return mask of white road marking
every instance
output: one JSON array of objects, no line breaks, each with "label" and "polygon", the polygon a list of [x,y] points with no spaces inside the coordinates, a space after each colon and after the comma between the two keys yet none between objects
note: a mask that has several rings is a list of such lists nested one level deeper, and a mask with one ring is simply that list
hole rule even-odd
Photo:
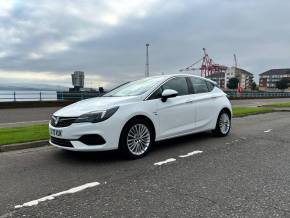
[{"label": "white road marking", "polygon": [[91,182],[93,183],[89,183],[76,187],[72,188],[68,190],[53,194],[43,197],[39,199],[24,203],[25,204],[20,205],[16,205],[14,208],[16,209],[24,207],[29,207],[37,205],[41,202],[43,202],[48,200],[52,200],[59,196],[68,194],[72,194],[78,192],[79,192],[88,188],[91,188],[96,186],[100,184],[99,182]]},{"label": "white road marking", "polygon": [[154,164],[154,165],[158,165],[158,166],[171,162],[176,161],[176,159],[172,158],[171,158],[167,159],[167,160],[155,163]]},{"label": "white road marking", "polygon": [[179,157],[183,158],[186,157],[187,157],[197,154],[204,152],[202,151],[197,150],[192,152],[185,154],[187,155],[179,155]]},{"label": "white road marking", "polygon": [[272,131],[272,129],[267,129],[269,130],[265,130],[264,133],[268,133]]}]

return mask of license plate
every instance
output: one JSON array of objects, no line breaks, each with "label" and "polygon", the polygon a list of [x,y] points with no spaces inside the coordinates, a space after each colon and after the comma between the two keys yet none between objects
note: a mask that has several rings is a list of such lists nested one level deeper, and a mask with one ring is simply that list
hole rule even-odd
[{"label": "license plate", "polygon": [[62,136],[62,130],[54,129],[50,128],[50,134],[51,136],[55,136],[59,137]]}]

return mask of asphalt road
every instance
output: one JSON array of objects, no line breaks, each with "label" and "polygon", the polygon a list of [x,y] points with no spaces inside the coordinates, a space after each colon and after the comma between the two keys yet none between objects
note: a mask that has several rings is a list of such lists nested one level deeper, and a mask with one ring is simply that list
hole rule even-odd
[{"label": "asphalt road", "polygon": [[[50,118],[51,115],[60,108],[58,107],[48,107],[46,108],[29,108],[7,109],[0,109],[0,128],[3,127],[10,127],[30,125],[47,123]],[[231,101],[234,106],[255,106],[273,103],[276,102],[289,102],[290,98],[278,98],[276,99],[257,99],[237,100],[233,100]]]},{"label": "asphalt road", "polygon": [[[143,159],[131,161],[122,158],[116,152],[88,153],[72,153],[49,147],[0,154],[0,217],[133,217],[281,217],[290,217],[290,113],[285,112],[258,115],[234,119],[232,133],[226,138],[215,138],[209,133],[197,134],[172,140],[164,141],[155,145],[151,152]],[[194,151],[203,151],[186,157],[178,157]],[[171,158],[177,159],[162,165],[155,165]],[[81,191],[84,184],[94,186]]]},{"label": "asphalt road", "polygon": [[47,123],[50,118],[51,114],[52,114],[59,109],[61,108],[58,107],[45,107],[41,108],[22,108],[4,109],[0,109],[0,127],[11,127],[16,126],[31,125],[36,124]]}]

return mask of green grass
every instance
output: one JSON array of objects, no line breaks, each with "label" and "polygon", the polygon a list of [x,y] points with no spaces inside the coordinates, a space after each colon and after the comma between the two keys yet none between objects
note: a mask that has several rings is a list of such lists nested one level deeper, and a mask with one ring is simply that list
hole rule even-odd
[{"label": "green grass", "polygon": [[273,109],[271,108],[255,107],[233,107],[233,113],[234,117],[240,117],[244,116],[257,114],[264,113],[268,113],[273,111]]},{"label": "green grass", "polygon": [[290,102],[278,102],[280,103],[275,103],[267,105],[263,105],[266,107],[276,107],[277,108],[290,107]]},{"label": "green grass", "polygon": [[41,125],[37,125],[21,127],[1,128],[0,129],[0,145],[20,143],[27,142],[42,140],[45,140],[49,138],[48,128],[48,124],[43,124]]}]

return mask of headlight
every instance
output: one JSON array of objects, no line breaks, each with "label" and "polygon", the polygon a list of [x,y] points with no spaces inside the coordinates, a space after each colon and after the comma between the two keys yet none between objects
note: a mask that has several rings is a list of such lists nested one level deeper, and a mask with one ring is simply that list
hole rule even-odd
[{"label": "headlight", "polygon": [[105,110],[100,111],[96,111],[84,114],[77,118],[74,122],[76,123],[89,122],[94,123],[101,122],[109,118],[117,111],[119,107],[113,107],[113,108]]}]

